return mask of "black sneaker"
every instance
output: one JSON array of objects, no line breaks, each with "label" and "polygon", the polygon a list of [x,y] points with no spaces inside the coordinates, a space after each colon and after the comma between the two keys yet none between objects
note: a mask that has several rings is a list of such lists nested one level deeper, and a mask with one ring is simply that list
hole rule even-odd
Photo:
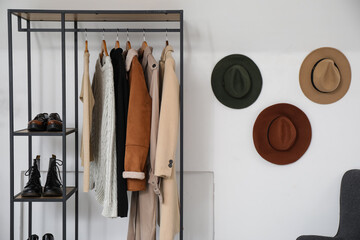
[{"label": "black sneaker", "polygon": [[25,172],[25,176],[29,176],[29,179],[23,190],[21,194],[21,196],[26,197],[41,197],[42,189],[40,178],[41,177],[38,165],[38,163],[40,160],[40,156],[39,154],[36,158],[35,160],[34,158],[33,166]]},{"label": "black sneaker", "polygon": [[50,131],[62,131],[62,121],[58,113],[51,113],[47,122],[47,130]]},{"label": "black sneaker", "polygon": [[47,127],[49,117],[47,113],[41,113],[37,115],[36,116],[36,117],[28,123],[28,130],[33,131],[45,131]]},{"label": "black sneaker", "polygon": [[59,166],[62,166],[62,161],[57,159],[55,155],[52,155],[52,156],[49,161],[49,166],[48,170],[47,179],[44,188],[43,196],[48,197],[57,197],[62,196],[62,186]]}]

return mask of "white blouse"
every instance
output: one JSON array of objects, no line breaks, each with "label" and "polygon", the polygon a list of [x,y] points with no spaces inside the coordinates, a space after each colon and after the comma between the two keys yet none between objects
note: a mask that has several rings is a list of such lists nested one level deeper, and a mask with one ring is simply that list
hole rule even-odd
[{"label": "white blouse", "polygon": [[91,148],[94,160],[90,164],[90,189],[95,189],[95,196],[97,200],[103,207],[102,215],[106,217],[117,217],[117,182],[116,161],[115,108],[114,83],[113,74],[113,68],[110,56],[103,56],[101,65],[100,56],[97,61],[92,86],[95,102],[94,108],[93,108],[91,137]]}]

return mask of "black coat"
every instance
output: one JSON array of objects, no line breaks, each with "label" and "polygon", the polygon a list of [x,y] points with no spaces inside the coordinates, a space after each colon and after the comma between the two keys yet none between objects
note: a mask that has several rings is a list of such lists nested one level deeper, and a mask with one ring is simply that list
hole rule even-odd
[{"label": "black coat", "polygon": [[126,138],[127,116],[128,112],[129,92],[129,84],[126,75],[125,62],[122,55],[123,51],[120,47],[119,49],[111,49],[110,55],[112,62],[114,73],[115,106],[116,122],[116,145],[117,167],[117,186],[118,212],[118,216],[123,217],[127,217],[128,209],[127,188],[127,184],[126,180],[122,176],[124,169],[125,146],[126,142]]}]

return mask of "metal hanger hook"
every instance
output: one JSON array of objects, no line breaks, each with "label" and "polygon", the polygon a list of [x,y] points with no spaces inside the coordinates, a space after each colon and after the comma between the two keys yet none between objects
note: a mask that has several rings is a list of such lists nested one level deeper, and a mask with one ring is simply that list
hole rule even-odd
[{"label": "metal hanger hook", "polygon": [[143,41],[146,41],[145,34],[145,29],[143,29]]},{"label": "metal hanger hook", "polygon": [[127,27],[127,41],[129,41],[129,32]]},{"label": "metal hanger hook", "polygon": [[105,30],[103,27],[103,32],[102,37],[103,35],[103,40],[105,40],[104,36]]},{"label": "metal hanger hook", "polygon": [[119,29],[117,29],[117,35],[116,39],[118,42],[119,38],[118,33],[119,33]]},{"label": "metal hanger hook", "polygon": [[166,41],[168,41],[168,30],[166,28]]},{"label": "metal hanger hook", "polygon": [[85,27],[85,39],[87,42],[88,38],[87,33],[87,29]]}]

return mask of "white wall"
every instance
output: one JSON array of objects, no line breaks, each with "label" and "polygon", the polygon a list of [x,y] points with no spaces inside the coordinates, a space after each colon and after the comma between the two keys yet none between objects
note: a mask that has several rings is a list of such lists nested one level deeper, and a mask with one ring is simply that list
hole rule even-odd
[{"label": "white wall", "polygon": [[[8,86],[6,23],[6,8],[96,9],[184,9],[185,35],[185,171],[213,171],[215,182],[215,240],[235,239],[250,240],[291,240],[302,234],[334,235],[337,229],[340,179],[346,170],[360,167],[358,136],[360,132],[360,96],[359,68],[360,62],[360,2],[355,0],[323,0],[313,1],[305,0],[241,1],[231,0],[168,1],[162,0],[144,1],[117,1],[113,0],[93,1],[68,1],[2,0],[0,4],[1,14],[0,37],[1,84],[0,104],[2,116],[0,123],[2,163],[3,172],[0,176],[0,186],[3,193],[0,199],[0,232],[4,240],[9,233],[9,201]],[[313,131],[312,142],[306,154],[296,163],[286,166],[276,166],[265,161],[257,153],[252,142],[252,127],[257,116],[265,107],[280,102],[288,102],[301,108],[310,119]],[[298,84],[298,72],[303,59],[311,50],[325,46],[339,48],[348,58],[352,67],[352,83],[346,96],[336,103],[324,106],[313,103],[304,96]],[[216,100],[211,89],[210,78],[213,67],[222,57],[233,53],[240,53],[249,56],[259,65],[263,78],[263,89],[257,101],[251,106],[242,110],[233,110],[224,106]],[[56,36],[50,37],[44,34],[35,34],[32,40],[35,48],[33,55],[33,77],[37,87],[34,91],[34,111],[61,111],[60,105],[53,106],[60,98],[59,92],[51,89],[60,89],[59,41]],[[17,90],[16,103],[16,127],[25,126],[26,112],[26,98],[25,71],[25,37],[23,33],[16,33],[15,47]],[[104,234],[104,239],[112,239],[118,235],[102,217],[88,219],[87,211],[96,204],[91,197],[84,198],[81,210],[82,232],[94,226],[102,226],[97,234]],[[40,152],[46,158],[54,151],[61,151],[53,145],[60,144],[59,139],[52,139],[50,143],[39,140],[42,147],[34,150]],[[26,142],[23,138],[15,142],[24,146],[24,151],[16,151],[17,161],[23,161],[19,168],[24,169],[26,165]],[[185,205],[188,223],[197,224],[203,216],[189,217],[195,205],[188,201]],[[102,36],[91,36],[92,64],[95,60],[96,47]],[[162,48],[161,37],[151,34],[156,49]],[[194,233],[187,233],[186,239],[203,239],[191,228]],[[134,42],[140,44],[142,34],[134,36]],[[72,67],[68,65],[68,79],[73,78]],[[67,54],[72,61],[72,52],[70,48]],[[200,196],[196,201],[208,201]],[[61,223],[55,219],[48,224]],[[184,187],[191,188],[193,184],[189,183]],[[68,146],[73,143],[70,136]],[[92,235],[86,235],[86,239],[91,239]],[[37,49],[41,42],[43,49]],[[110,40],[114,35],[106,35]],[[70,92],[69,98],[74,95]]]}]

